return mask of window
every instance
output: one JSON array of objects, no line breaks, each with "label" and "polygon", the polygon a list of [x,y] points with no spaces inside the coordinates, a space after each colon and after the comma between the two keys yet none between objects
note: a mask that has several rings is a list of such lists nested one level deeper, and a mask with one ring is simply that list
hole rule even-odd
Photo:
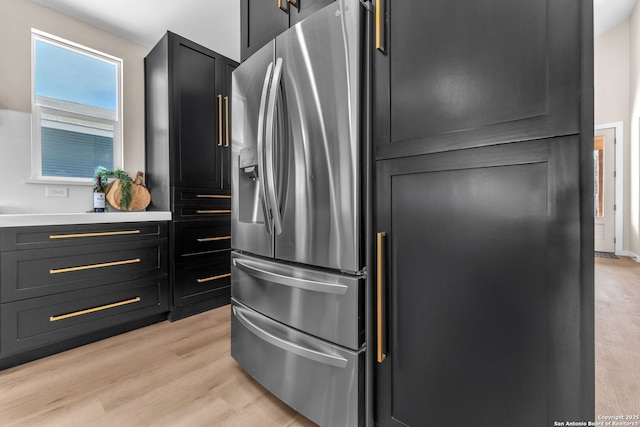
[{"label": "window", "polygon": [[32,30],[32,83],[33,141],[32,174],[35,181],[91,182],[98,166],[114,169],[122,165],[121,76],[123,60],[36,30]]}]

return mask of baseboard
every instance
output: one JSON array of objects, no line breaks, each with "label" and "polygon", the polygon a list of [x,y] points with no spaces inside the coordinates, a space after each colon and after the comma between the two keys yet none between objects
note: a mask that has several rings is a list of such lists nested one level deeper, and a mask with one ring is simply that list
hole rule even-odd
[{"label": "baseboard", "polygon": [[617,254],[615,255],[628,257],[630,258],[636,262],[640,263],[640,255],[638,255],[631,251],[620,251],[615,253]]}]

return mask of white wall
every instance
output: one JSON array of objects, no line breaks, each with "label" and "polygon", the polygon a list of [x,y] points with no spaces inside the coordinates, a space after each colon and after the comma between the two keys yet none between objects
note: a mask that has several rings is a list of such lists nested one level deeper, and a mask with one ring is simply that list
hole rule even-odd
[{"label": "white wall", "polygon": [[640,136],[640,21],[640,8],[636,7],[632,13],[630,19],[630,104],[630,148],[629,152],[630,174],[629,191],[630,189],[630,250],[637,255],[640,255],[640,150],[639,146]]},{"label": "white wall", "polygon": [[144,171],[144,58],[151,49],[47,8],[28,0],[0,0],[0,117],[0,213],[45,212],[72,212],[85,211],[92,208],[91,187],[67,185],[69,197],[62,199],[45,198],[45,185],[24,183],[30,176],[31,130],[31,27],[35,28],[123,59],[123,114],[124,168],[133,178],[138,170]]},{"label": "white wall", "polygon": [[623,241],[624,245],[623,250],[628,251],[630,247],[631,232],[631,210],[630,173],[631,169],[630,154],[630,134],[629,130],[630,118],[630,20],[628,18],[617,26],[596,38],[594,45],[594,86],[595,126],[599,125],[622,122],[624,139],[617,142],[623,144],[623,178],[624,184],[623,204],[624,208]]}]

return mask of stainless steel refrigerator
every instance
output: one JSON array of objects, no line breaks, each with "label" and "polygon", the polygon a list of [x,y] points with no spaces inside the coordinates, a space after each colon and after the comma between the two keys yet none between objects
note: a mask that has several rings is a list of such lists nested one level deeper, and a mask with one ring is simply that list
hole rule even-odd
[{"label": "stainless steel refrigerator", "polygon": [[245,370],[280,399],[316,423],[327,426],[355,426],[364,424],[365,336],[364,305],[364,264],[362,204],[361,79],[362,7],[359,0],[338,0],[288,30],[248,59],[233,72],[232,87],[232,287],[232,308],[231,355]]}]

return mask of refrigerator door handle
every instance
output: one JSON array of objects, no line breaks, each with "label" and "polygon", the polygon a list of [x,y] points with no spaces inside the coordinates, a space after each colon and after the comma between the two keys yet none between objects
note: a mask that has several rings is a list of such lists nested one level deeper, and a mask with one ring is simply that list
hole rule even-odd
[{"label": "refrigerator door handle", "polygon": [[323,282],[311,279],[294,277],[286,275],[286,271],[277,272],[268,270],[261,267],[258,263],[243,259],[233,258],[233,265],[248,274],[254,277],[278,284],[310,291],[328,294],[345,295],[348,290],[348,286],[341,284]]},{"label": "refrigerator door handle", "polygon": [[251,322],[245,315],[246,310],[234,305],[232,308],[234,314],[242,325],[258,337],[272,345],[283,350],[314,361],[339,368],[346,368],[348,364],[348,360],[342,357],[324,353],[316,350],[305,347],[299,344],[288,341],[274,335],[268,332]]},{"label": "refrigerator door handle", "polygon": [[282,72],[283,62],[282,58],[277,58],[268,100],[265,145],[265,157],[267,157],[266,165],[266,179],[270,180],[266,187],[268,200],[268,204],[271,209],[272,218],[275,234],[282,234],[282,222],[279,205],[275,189],[274,143],[274,137],[276,129],[276,104],[282,76]]},{"label": "refrigerator door handle", "polygon": [[257,150],[258,176],[260,192],[260,196],[264,212],[265,225],[270,235],[273,234],[272,229],[272,223],[268,201],[266,195],[268,190],[266,189],[267,183],[265,168],[265,161],[264,157],[265,153],[264,141],[265,131],[265,117],[267,100],[272,76],[273,62],[270,62],[267,68],[262,90],[259,110],[257,136]]}]

